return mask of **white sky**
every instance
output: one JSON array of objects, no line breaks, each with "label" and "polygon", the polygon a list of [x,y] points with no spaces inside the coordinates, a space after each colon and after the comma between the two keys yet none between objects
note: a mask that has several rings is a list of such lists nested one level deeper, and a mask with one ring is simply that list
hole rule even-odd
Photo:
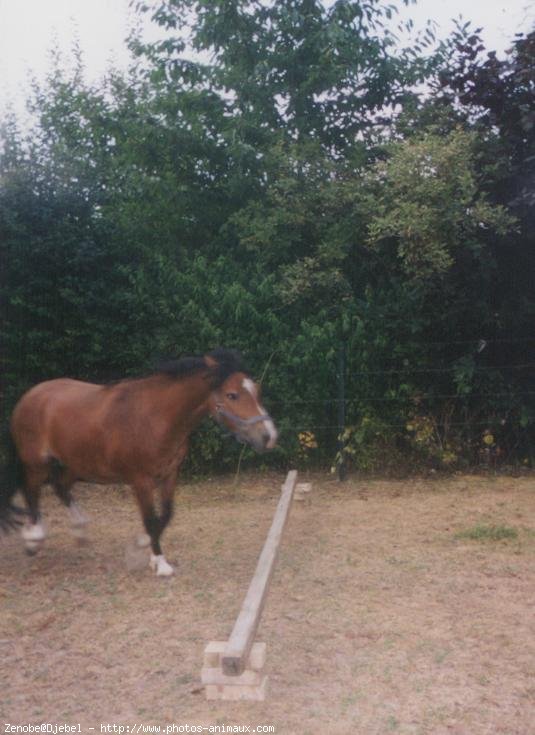
[{"label": "white sky", "polygon": [[[10,99],[17,111],[23,109],[28,87],[28,76],[30,69],[38,78],[44,75],[49,65],[48,52],[56,46],[68,53],[77,35],[85,58],[88,80],[97,80],[111,63],[122,68],[129,62],[124,40],[135,21],[135,14],[129,7],[129,0],[0,0],[0,113]],[[501,52],[508,47],[516,32],[532,30],[535,20],[535,0],[423,0],[419,0],[417,5],[403,11],[403,17],[412,17],[417,27],[422,27],[428,18],[438,22],[438,36],[445,36],[452,28],[451,19],[462,15],[465,20],[471,20],[475,27],[484,26],[483,36],[489,48]],[[156,38],[158,32],[147,27],[147,33]]]}]

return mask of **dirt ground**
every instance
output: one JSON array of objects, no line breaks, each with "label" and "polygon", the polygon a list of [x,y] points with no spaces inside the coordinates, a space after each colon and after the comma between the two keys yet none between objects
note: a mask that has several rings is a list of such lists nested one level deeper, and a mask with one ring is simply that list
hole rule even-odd
[{"label": "dirt ground", "polygon": [[[265,703],[206,702],[200,681],[203,648],[208,641],[228,637],[269,527],[284,476],[246,476],[237,489],[227,479],[182,486],[177,499],[177,513],[164,539],[167,560],[177,564],[177,574],[171,579],[156,578],[150,570],[127,571],[125,551],[140,530],[135,504],[126,488],[80,486],[77,499],[92,517],[90,544],[79,548],[70,535],[67,517],[52,493],[45,493],[44,512],[50,535],[38,557],[25,557],[20,538],[14,534],[0,543],[0,721],[5,724],[81,724],[81,733],[100,733],[102,724],[123,725],[138,732],[151,725],[206,728],[211,725],[270,726],[277,735],[295,734],[535,735],[535,478],[466,476],[441,479],[336,482],[328,476],[299,477],[314,482],[311,506],[293,506],[257,639],[267,641],[269,688]],[[486,541],[477,529],[508,527],[510,538]],[[461,536],[471,530],[476,538]]]}]

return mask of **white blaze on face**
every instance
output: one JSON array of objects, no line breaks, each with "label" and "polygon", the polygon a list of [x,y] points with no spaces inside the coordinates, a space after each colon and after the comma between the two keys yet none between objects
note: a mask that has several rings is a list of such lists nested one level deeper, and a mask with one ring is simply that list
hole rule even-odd
[{"label": "white blaze on face", "polygon": [[[245,378],[242,382],[243,388],[249,392],[255,401],[257,411],[259,415],[268,414],[262,405],[258,403],[258,395],[255,383],[250,378]],[[275,446],[278,436],[278,434],[273,421],[269,418],[263,421],[264,426],[269,436],[269,438],[266,448],[271,449]]]},{"label": "white blaze on face", "polygon": [[252,380],[248,378],[244,378],[242,382],[243,388],[249,392],[256,401],[256,405],[260,412],[260,407],[257,401],[257,391],[256,386]]},{"label": "white blaze on face", "polygon": [[264,421],[264,425],[270,437],[268,442],[266,445],[267,448],[270,449],[274,448],[276,444],[278,436],[278,433],[273,422],[270,418],[269,420]]}]

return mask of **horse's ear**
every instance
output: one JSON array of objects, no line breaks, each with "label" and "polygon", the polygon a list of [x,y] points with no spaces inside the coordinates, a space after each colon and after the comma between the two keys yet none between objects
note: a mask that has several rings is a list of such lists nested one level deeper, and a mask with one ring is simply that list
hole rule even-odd
[{"label": "horse's ear", "polygon": [[238,372],[246,372],[242,366],[240,354],[237,351],[229,349],[219,348],[210,352],[204,356],[204,362],[214,376],[217,385],[221,385],[231,374]]}]

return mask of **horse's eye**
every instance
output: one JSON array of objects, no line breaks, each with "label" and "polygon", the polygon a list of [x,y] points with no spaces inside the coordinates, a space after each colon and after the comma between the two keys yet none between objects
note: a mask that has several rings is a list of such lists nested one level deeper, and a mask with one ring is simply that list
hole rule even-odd
[{"label": "horse's eye", "polygon": [[226,396],[229,400],[234,401],[238,400],[238,394],[234,392],[230,392],[226,394]]}]

